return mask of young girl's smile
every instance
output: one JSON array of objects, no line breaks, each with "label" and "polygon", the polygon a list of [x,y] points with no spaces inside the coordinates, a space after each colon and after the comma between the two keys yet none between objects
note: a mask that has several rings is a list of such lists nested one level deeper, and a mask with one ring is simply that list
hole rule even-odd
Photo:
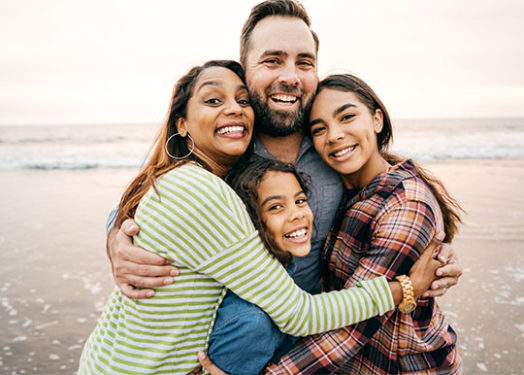
[{"label": "young girl's smile", "polygon": [[260,183],[257,190],[258,194],[258,202],[263,221],[279,249],[290,252],[294,256],[305,256],[310,252],[311,246],[310,242],[312,229],[313,215],[311,210],[307,202],[307,198],[305,193],[294,175],[290,173],[272,171],[268,171]]}]

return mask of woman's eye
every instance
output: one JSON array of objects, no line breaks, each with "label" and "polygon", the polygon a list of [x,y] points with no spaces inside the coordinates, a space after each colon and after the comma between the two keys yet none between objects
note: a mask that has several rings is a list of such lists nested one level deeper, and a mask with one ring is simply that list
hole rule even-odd
[{"label": "woman's eye", "polygon": [[247,99],[240,99],[237,101],[240,105],[245,106],[246,106],[250,105],[250,101]]},{"label": "woman's eye", "polygon": [[347,115],[342,116],[341,120],[343,121],[347,121],[353,118],[354,117],[356,116],[353,114],[345,114]]},{"label": "woman's eye", "polygon": [[220,100],[216,98],[212,98],[208,99],[204,101],[206,104],[210,104],[214,105],[216,104],[220,104]]}]

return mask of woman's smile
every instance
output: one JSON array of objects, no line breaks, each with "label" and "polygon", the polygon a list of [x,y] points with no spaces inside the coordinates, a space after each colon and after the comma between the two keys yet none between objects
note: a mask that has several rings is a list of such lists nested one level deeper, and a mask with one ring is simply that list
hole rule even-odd
[{"label": "woman's smile", "polygon": [[228,138],[242,138],[248,135],[247,127],[246,127],[245,123],[241,122],[230,122],[223,125],[216,130],[216,134],[223,137]]}]

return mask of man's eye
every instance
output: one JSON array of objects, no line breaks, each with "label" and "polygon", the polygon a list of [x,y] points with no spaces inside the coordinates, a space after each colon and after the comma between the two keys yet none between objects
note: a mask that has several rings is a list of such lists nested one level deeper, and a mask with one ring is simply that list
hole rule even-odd
[{"label": "man's eye", "polygon": [[315,65],[310,61],[301,61],[300,60],[299,65],[307,67],[312,67]]},{"label": "man's eye", "polygon": [[270,58],[272,59],[268,59],[264,60],[264,63],[269,64],[278,64],[279,62],[279,60],[278,59]]},{"label": "man's eye", "polygon": [[204,101],[207,104],[220,104],[220,100],[216,98],[211,98]]}]

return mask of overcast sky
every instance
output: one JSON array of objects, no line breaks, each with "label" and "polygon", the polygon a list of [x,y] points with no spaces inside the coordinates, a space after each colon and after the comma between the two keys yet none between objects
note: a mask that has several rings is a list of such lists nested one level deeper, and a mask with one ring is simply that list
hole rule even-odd
[{"label": "overcast sky", "polygon": [[[0,124],[45,124],[157,122],[165,116],[173,83],[192,66],[213,58],[238,58],[239,33],[251,7],[260,1],[197,0],[187,1],[161,0],[85,0],[0,0]],[[339,71],[351,72],[366,80],[382,98],[395,118],[466,117],[524,117],[524,1],[520,0],[395,0],[368,1],[346,0],[303,0],[312,20],[312,27],[320,37],[319,68],[320,76]]]}]

